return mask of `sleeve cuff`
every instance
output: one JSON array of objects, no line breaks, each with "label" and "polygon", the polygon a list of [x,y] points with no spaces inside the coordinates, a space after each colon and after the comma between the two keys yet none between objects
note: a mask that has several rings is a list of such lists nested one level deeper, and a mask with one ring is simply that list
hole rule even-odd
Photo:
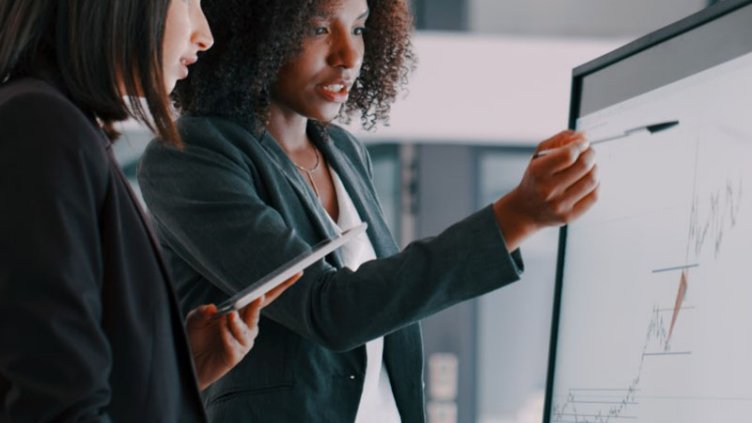
[{"label": "sleeve cuff", "polygon": [[479,212],[487,215],[493,224],[500,239],[503,248],[501,253],[504,267],[512,270],[518,278],[524,273],[524,263],[520,248],[517,249],[510,253],[509,252],[507,245],[502,232],[496,221],[495,214],[494,216],[492,205],[489,205]]}]

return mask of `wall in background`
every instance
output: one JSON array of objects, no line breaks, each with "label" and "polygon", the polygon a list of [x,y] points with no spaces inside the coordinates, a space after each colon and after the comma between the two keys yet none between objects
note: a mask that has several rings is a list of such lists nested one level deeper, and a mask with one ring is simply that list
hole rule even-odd
[{"label": "wall in background", "polygon": [[541,0],[468,0],[468,27],[474,32],[538,36],[597,37],[637,37],[676,21],[707,6],[708,0],[676,0],[664,1],[642,0],[617,1],[613,0],[559,0],[555,1]]}]

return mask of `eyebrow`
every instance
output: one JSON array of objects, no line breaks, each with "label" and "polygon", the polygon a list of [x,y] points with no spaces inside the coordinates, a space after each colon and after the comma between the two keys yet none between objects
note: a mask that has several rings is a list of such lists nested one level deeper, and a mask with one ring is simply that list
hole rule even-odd
[{"label": "eyebrow", "polygon": [[[329,19],[333,16],[332,15],[331,13],[322,12],[318,12],[313,15],[313,18],[318,19]],[[368,17],[370,14],[370,9],[365,9],[367,10],[355,19],[357,20],[361,20]]]}]

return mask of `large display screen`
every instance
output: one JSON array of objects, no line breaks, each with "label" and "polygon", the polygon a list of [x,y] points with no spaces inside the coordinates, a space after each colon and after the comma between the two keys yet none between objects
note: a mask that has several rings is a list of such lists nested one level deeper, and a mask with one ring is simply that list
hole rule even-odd
[{"label": "large display screen", "polygon": [[[680,32],[642,50],[634,48],[607,60],[607,64],[576,77],[572,121],[593,140],[609,139],[595,145],[601,183],[600,199],[594,208],[562,233],[546,420],[553,423],[658,422],[752,422],[752,36],[739,43],[740,33],[748,34],[750,29],[733,27],[741,22],[752,28],[752,7],[746,2],[735,2],[715,14],[708,12],[693,24],[679,25]],[[652,124],[675,122],[651,133]],[[736,43],[725,56],[715,50]],[[635,63],[640,63],[639,71],[623,72]],[[703,30],[715,40],[702,39]]]}]

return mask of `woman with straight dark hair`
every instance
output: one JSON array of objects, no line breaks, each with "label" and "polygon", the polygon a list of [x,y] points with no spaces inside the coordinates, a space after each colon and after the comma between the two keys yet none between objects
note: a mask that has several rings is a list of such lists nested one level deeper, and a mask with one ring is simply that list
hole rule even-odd
[{"label": "woman with straight dark hair", "polygon": [[215,305],[200,306],[189,314],[185,326],[156,238],[112,155],[111,143],[118,135],[113,124],[132,116],[148,126],[172,147],[182,144],[173,122],[168,93],[213,40],[198,0],[0,0],[0,322],[0,422],[90,421],[165,422],[205,421],[205,416],[198,389],[204,389],[236,365],[254,345],[260,308],[278,296],[293,280],[240,311],[217,319]]}]

